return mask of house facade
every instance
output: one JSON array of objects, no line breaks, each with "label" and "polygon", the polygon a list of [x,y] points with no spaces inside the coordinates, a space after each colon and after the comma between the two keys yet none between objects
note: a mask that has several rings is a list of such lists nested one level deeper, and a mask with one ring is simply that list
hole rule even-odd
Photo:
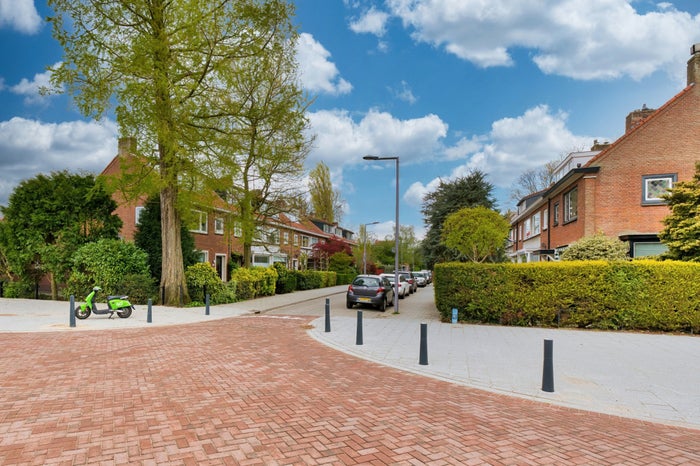
[{"label": "house facade", "polygon": [[[289,269],[300,269],[313,264],[308,261],[314,245],[319,242],[325,242],[332,238],[346,242],[351,246],[356,245],[352,231],[314,219],[298,219],[289,214],[281,214],[259,226],[254,236],[250,265],[267,267],[282,261]],[[210,262],[224,282],[228,280],[228,269],[231,262],[241,264],[243,254],[242,229],[233,212],[229,210],[222,199],[215,197],[210,205],[202,205],[192,211],[191,231],[201,262]],[[114,213],[120,217],[123,223],[119,236],[126,241],[133,241],[140,215],[144,208],[147,200],[146,195],[133,199],[128,199],[117,190],[112,194],[118,206]],[[125,168],[129,173],[142,167],[135,155],[135,140],[131,138],[120,138],[118,146],[118,153],[102,172],[103,176],[119,180]]]},{"label": "house facade", "polygon": [[631,258],[658,254],[666,250],[657,237],[663,226],[662,221],[671,212],[661,197],[676,181],[688,181],[694,176],[696,162],[700,161],[700,145],[698,139],[700,126],[700,43],[692,46],[687,71],[687,87],[658,109],[643,108],[632,112],[626,118],[626,133],[611,144],[595,145],[590,152],[571,153],[561,164],[554,183],[545,190],[526,197],[518,205],[518,210],[511,218],[511,234],[508,253],[513,261],[557,260],[560,252],[580,238],[600,233],[628,242]]}]

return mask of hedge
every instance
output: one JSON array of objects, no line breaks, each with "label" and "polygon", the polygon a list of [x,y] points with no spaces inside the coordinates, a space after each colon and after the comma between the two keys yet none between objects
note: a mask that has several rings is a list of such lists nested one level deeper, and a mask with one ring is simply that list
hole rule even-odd
[{"label": "hedge", "polygon": [[639,260],[635,261],[583,261],[516,264],[486,264],[444,263],[435,265],[434,277],[436,306],[445,322],[451,318],[453,308],[458,309],[458,318],[462,321],[523,326],[554,326],[622,330],[683,331],[700,332],[700,264],[685,262]]}]

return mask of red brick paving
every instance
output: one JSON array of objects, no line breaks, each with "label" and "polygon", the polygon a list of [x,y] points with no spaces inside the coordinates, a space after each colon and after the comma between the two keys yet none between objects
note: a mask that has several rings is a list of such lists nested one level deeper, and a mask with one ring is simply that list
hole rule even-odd
[{"label": "red brick paving", "polygon": [[266,465],[308,464],[555,465],[623,464],[627,465],[700,464],[700,431],[590,413],[486,392],[399,371],[355,358],[326,347],[309,337],[304,330],[310,319],[244,317],[191,325],[112,331],[0,334],[0,464],[221,464]]}]

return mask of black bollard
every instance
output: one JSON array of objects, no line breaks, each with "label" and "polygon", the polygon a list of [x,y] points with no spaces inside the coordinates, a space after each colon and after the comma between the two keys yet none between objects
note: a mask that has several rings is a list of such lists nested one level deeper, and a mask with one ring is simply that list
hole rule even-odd
[{"label": "black bollard", "polygon": [[210,295],[208,294],[206,294],[205,299],[205,315],[210,315]]},{"label": "black bollard", "polygon": [[356,345],[363,345],[362,321],[362,311],[357,310],[357,324],[356,341]]},{"label": "black bollard", "polygon": [[326,297],[325,304],[325,332],[327,333],[331,331],[330,316],[330,299]]},{"label": "black bollard", "polygon": [[76,327],[75,306],[74,295],[70,295],[70,318],[69,316],[70,327]]},{"label": "black bollard", "polygon": [[420,346],[419,365],[428,365],[428,360],[427,337],[427,323],[420,323]]},{"label": "black bollard", "polygon": [[544,339],[544,362],[543,366],[542,387],[542,391],[549,392],[554,392],[554,385],[553,362],[553,340],[548,340]]},{"label": "black bollard", "polygon": [[152,299],[150,298],[148,299],[147,318],[147,323],[152,323]]}]

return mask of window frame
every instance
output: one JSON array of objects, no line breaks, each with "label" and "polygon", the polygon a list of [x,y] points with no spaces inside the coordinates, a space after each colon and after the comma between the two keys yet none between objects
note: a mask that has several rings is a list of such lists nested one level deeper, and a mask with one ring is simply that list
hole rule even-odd
[{"label": "window frame", "polygon": [[560,202],[555,202],[553,205],[553,218],[552,222],[553,226],[558,226],[559,224],[559,220]]},{"label": "window frame", "polygon": [[203,211],[197,210],[193,210],[193,212],[198,219],[197,223],[196,228],[189,230],[194,233],[208,234],[208,213]]},{"label": "window frame", "polygon": [[[564,224],[572,222],[577,220],[578,216],[578,186],[577,186],[563,194],[564,207],[563,210],[563,220]],[[572,216],[572,201],[571,201],[573,193],[575,193],[574,211]]]},{"label": "window frame", "polygon": [[223,235],[225,230],[224,218],[219,216],[215,216],[214,221],[214,230],[215,234],[219,235]]},{"label": "window frame", "polygon": [[641,203],[643,206],[650,205],[665,205],[668,201],[657,197],[648,197],[649,189],[649,182],[657,180],[668,180],[670,185],[668,189],[672,188],[677,181],[677,173],[669,173],[665,174],[642,175],[642,196]]}]

